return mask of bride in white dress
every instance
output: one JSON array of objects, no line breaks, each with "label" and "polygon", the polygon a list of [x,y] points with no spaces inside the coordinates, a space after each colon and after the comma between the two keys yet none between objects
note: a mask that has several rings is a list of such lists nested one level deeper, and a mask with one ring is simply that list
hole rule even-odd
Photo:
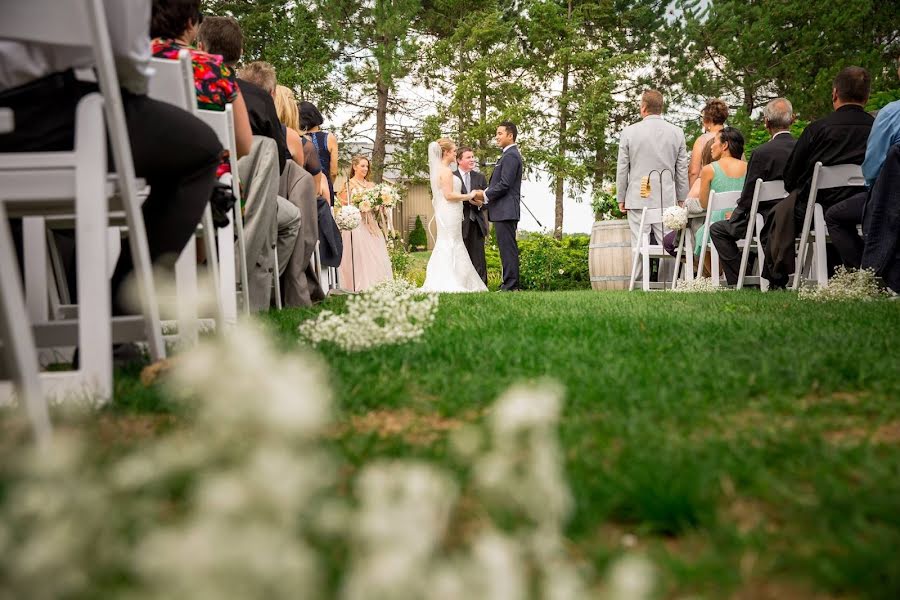
[{"label": "bride in white dress", "polygon": [[430,144],[428,149],[431,184],[437,229],[435,246],[427,266],[426,277],[422,290],[432,292],[476,292],[487,291],[487,288],[474,268],[462,238],[463,202],[471,200],[475,197],[475,193],[461,194],[462,183],[460,179],[452,174],[449,165],[455,160],[456,146],[452,140],[443,138]]}]

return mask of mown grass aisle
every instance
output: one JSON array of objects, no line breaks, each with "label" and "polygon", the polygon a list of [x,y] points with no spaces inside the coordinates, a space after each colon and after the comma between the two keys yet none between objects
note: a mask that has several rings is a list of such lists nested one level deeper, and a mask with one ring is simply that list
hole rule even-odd
[{"label": "mown grass aisle", "polygon": [[[323,347],[343,416],[339,445],[357,463],[379,456],[417,456],[448,462],[448,433],[481,417],[482,410],[513,382],[550,376],[565,385],[566,407],[560,433],[577,510],[568,532],[576,550],[601,567],[624,546],[644,546],[662,566],[668,591],[697,591],[716,599],[738,589],[748,597],[812,597],[812,589],[875,598],[900,598],[900,453],[899,302],[813,304],[788,293],[749,292],[700,295],[569,292],[443,296],[436,323],[418,343],[351,354]],[[273,312],[268,317],[288,348],[296,344],[296,325],[317,309]],[[342,299],[333,299],[329,307],[339,309]]]}]

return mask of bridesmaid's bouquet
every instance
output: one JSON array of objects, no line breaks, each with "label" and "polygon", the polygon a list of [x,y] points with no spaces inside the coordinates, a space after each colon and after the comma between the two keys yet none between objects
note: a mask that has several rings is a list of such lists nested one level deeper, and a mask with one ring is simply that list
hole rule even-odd
[{"label": "bridesmaid's bouquet", "polygon": [[349,231],[354,229],[359,226],[362,218],[360,209],[355,206],[347,205],[348,206],[343,206],[335,213],[335,222],[340,230],[345,231]]},{"label": "bridesmaid's bouquet", "polygon": [[400,195],[394,186],[384,183],[380,183],[369,189],[363,190],[356,190],[351,196],[351,202],[363,212],[372,211],[381,207],[390,208],[400,203],[401,201]]}]

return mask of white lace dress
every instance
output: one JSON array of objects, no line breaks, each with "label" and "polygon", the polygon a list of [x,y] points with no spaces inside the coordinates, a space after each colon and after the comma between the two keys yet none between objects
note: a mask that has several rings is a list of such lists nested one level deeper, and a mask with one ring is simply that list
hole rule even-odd
[{"label": "white lace dress", "polygon": [[[487,288],[474,268],[462,238],[462,229],[463,209],[462,202],[446,201],[438,189],[438,193],[433,199],[433,205],[435,210],[436,240],[432,254],[427,266],[426,277],[422,290],[432,292],[487,292]],[[461,193],[461,181],[456,177],[452,177],[454,192]]]}]

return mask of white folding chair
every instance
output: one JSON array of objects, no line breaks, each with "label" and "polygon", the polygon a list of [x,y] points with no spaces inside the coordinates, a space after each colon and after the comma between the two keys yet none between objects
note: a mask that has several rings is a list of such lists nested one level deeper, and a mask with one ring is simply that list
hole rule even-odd
[{"label": "white folding chair", "polygon": [[650,243],[651,225],[662,224],[662,208],[644,208],[642,212],[640,227],[640,235],[637,247],[633,249],[633,260],[629,290],[633,291],[636,280],[639,263],[642,267],[642,291],[648,291],[652,289],[663,289],[667,286],[665,282],[650,282],[650,258],[668,259],[672,258],[665,250],[661,239],[654,244]]},{"label": "white folding chair", "polygon": [[[762,291],[768,289],[768,281],[762,277],[763,253],[760,237],[764,222],[763,218],[758,212],[760,203],[779,201],[787,196],[783,180],[776,180],[765,182],[758,178],[755,184],[754,194],[748,219],[747,231],[744,240],[738,242],[738,246],[743,246],[740,268],[736,289],[741,290],[745,283],[758,285]],[[756,264],[757,276],[746,276],[746,270],[749,260],[751,248],[756,248],[758,254]]]},{"label": "white folding chair", "polygon": [[[55,396],[86,393],[103,402],[112,396],[112,342],[146,339],[154,361],[165,356],[148,246],[125,119],[103,5],[100,0],[83,0],[61,4],[53,0],[0,3],[0,39],[88,48],[92,49],[100,92],[83,98],[76,110],[75,150],[70,152],[33,152],[0,154],[0,188],[8,217],[75,216],[78,287],[83,296],[77,318],[32,324],[37,347],[78,345],[81,350],[79,370],[41,374],[43,393]],[[121,206],[130,232],[129,236],[143,317],[111,317],[110,283],[107,274],[106,229],[112,209],[108,202]],[[116,170],[115,175],[107,175],[106,146],[107,132]],[[41,232],[41,254],[46,250]]]},{"label": "white folding chair", "polygon": [[237,155],[233,113],[233,106],[227,103],[225,111],[214,111],[201,109],[197,111],[198,116],[213,129],[223,146],[228,149],[232,178],[232,189],[236,202],[230,219],[231,223],[218,231],[220,267],[220,287],[224,318],[226,322],[236,322],[237,310],[235,293],[237,288],[234,251],[234,234],[236,228],[238,253],[237,262],[239,272],[242,303],[242,312],[249,315],[249,294],[247,264],[241,207],[241,195],[237,162]]},{"label": "white folding chair", "polygon": [[[828,283],[828,273],[826,249],[827,235],[827,227],[824,220],[824,211],[821,205],[816,203],[818,190],[855,186],[864,186],[865,182],[860,165],[850,164],[823,166],[821,162],[817,162],[814,168],[808,200],[799,242],[793,283],[792,288],[798,290],[805,270],[812,279],[814,267],[814,277],[819,287],[826,287]],[[807,262],[808,245],[813,245],[813,253]],[[811,233],[814,239],[809,240]]]},{"label": "white folding chair", "polygon": [[[41,388],[39,367],[35,350],[36,346],[28,320],[18,266],[15,259],[15,250],[3,201],[0,196],[0,284],[0,360],[0,379],[8,377],[15,387],[17,396],[21,401],[31,424],[37,443],[42,444],[49,439],[52,431],[46,402]],[[0,108],[0,133],[7,133],[13,130],[14,118],[11,110]],[[4,404],[6,394],[0,392],[0,405]]]},{"label": "white folding chair", "polygon": [[702,237],[701,242],[701,249],[698,266],[698,272],[702,273],[705,261],[707,246],[711,251],[711,277],[713,286],[718,286],[720,277],[721,277],[718,253],[714,245],[710,243],[709,234],[710,227],[713,222],[712,217],[713,211],[723,210],[727,210],[735,208],[742,192],[737,191],[717,193],[713,191],[710,191]]},{"label": "white folding chair", "polygon": [[[184,49],[179,52],[177,61],[152,57],[151,64],[155,72],[149,83],[149,97],[169,103],[195,115],[198,114],[192,61],[189,51]],[[179,336],[183,344],[190,345],[196,343],[199,331],[199,324],[197,307],[199,300],[197,271],[196,240],[193,236],[182,251],[175,264],[176,289],[179,296],[178,308],[179,312]],[[210,205],[206,205],[199,230],[204,239],[208,268],[217,299],[216,321],[221,321],[223,313],[222,306],[223,300],[220,296],[219,263],[216,245],[216,230],[213,223]]]}]

